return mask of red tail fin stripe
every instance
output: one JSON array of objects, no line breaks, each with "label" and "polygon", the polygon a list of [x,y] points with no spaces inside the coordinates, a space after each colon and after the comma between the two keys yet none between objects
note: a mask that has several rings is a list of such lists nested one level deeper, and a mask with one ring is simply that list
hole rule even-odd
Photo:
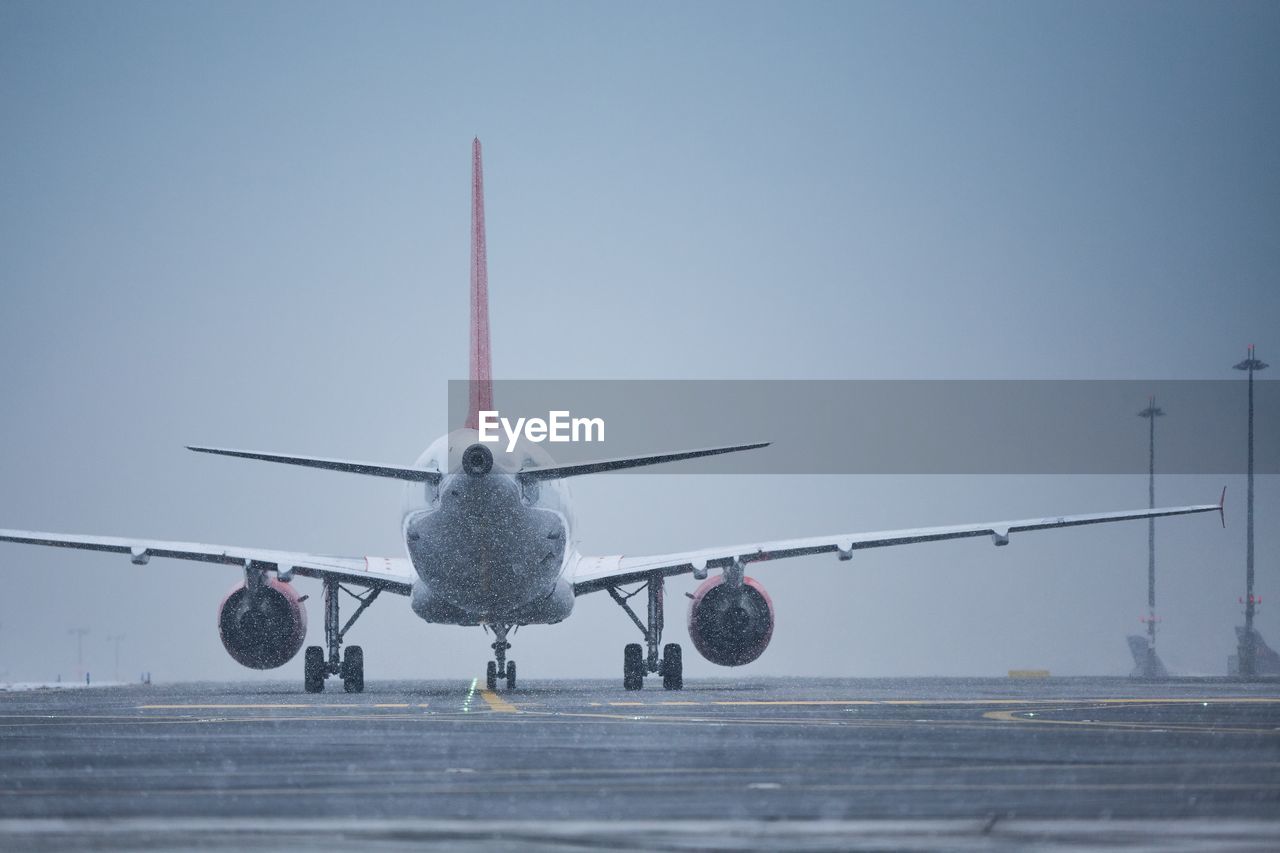
[{"label": "red tail fin stripe", "polygon": [[471,253],[469,403],[466,428],[478,429],[479,411],[493,409],[487,281],[487,258],[485,226],[482,157],[480,140],[476,138],[473,142],[472,235]]}]

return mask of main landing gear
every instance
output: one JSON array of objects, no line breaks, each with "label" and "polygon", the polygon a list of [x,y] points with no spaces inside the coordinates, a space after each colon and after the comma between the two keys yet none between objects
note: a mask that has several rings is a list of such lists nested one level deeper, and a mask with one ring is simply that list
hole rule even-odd
[{"label": "main landing gear", "polygon": [[[683,688],[682,650],[679,644],[669,643],[662,647],[662,657],[658,657],[663,627],[663,600],[664,580],[662,574],[654,572],[643,586],[629,593],[623,594],[615,587],[608,587],[609,594],[628,614],[644,636],[646,648],[638,643],[627,644],[624,649],[623,684],[625,690],[641,690],[646,674],[661,674],[665,690],[679,690]],[[648,591],[647,624],[639,619],[628,603],[629,599],[642,591]]]},{"label": "main landing gear", "polygon": [[[327,650],[319,646],[306,647],[304,663],[304,687],[307,693],[318,693],[324,691],[325,681],[330,675],[341,676],[345,692],[360,693],[364,688],[364,670],[363,651],[360,646],[348,646],[344,656],[341,648],[342,640],[361,614],[371,605],[381,592],[379,588],[369,589],[360,595],[341,585],[336,579],[324,578],[324,619]],[[344,592],[360,603],[345,625],[339,626],[339,591]]]},{"label": "main landing gear", "polygon": [[486,685],[488,690],[495,690],[499,679],[505,680],[508,692],[516,688],[516,665],[514,661],[506,661],[506,652],[511,648],[511,644],[506,640],[508,632],[512,626],[505,624],[492,624],[486,626],[494,632],[495,640],[491,645],[495,654],[495,660],[488,661],[486,675]]}]

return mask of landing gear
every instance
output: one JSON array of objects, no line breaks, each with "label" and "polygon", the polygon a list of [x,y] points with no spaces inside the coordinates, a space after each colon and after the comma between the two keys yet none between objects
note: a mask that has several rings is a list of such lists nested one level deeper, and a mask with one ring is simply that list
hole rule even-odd
[{"label": "landing gear", "polygon": [[[624,649],[623,686],[629,691],[642,689],[645,674],[662,674],[664,688],[668,690],[679,690],[683,688],[683,675],[681,646],[672,642],[663,647],[661,659],[659,654],[663,625],[663,600],[664,580],[662,574],[654,572],[643,587],[623,595],[616,587],[609,587],[608,592],[630,617],[644,636],[646,648],[637,643],[628,644]],[[647,624],[641,621],[628,603],[628,599],[647,589]]]},{"label": "landing gear", "polygon": [[309,693],[318,693],[323,691],[326,672],[324,650],[318,646],[311,646],[306,649],[305,654],[304,677],[304,690]]},{"label": "landing gear", "polygon": [[485,627],[493,631],[496,640],[490,645],[495,654],[495,659],[488,662],[486,670],[486,685],[489,690],[496,690],[498,680],[505,680],[507,691],[514,690],[516,685],[516,670],[515,661],[506,661],[506,652],[512,647],[506,638],[512,626],[507,624],[490,624]]},{"label": "landing gear", "polygon": [[678,644],[670,643],[665,646],[661,668],[664,689],[671,690],[679,690],[683,688],[682,649]]},{"label": "landing gear", "polygon": [[643,651],[640,644],[632,643],[624,646],[624,689],[631,691],[639,690],[643,687],[644,670]]},{"label": "landing gear", "polygon": [[[363,649],[358,646],[349,646],[342,655],[342,640],[358,618],[380,594],[381,588],[373,588],[359,594],[343,586],[336,579],[324,578],[324,619],[327,650],[319,646],[311,646],[306,649],[304,663],[304,690],[309,693],[323,692],[325,680],[331,675],[340,676],[346,693],[361,693],[364,688],[364,672]],[[345,592],[360,604],[346,623],[340,626],[339,605],[339,592]]]},{"label": "landing gear", "polygon": [[341,663],[341,675],[345,691],[349,693],[358,693],[363,692],[364,686],[363,649],[358,646],[350,646],[346,651]]}]

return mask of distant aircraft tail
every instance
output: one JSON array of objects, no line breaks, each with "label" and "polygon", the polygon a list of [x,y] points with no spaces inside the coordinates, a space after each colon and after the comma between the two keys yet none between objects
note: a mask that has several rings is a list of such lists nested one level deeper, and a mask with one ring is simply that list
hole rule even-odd
[{"label": "distant aircraft tail", "polygon": [[[1263,676],[1280,676],[1280,655],[1265,642],[1258,630],[1253,630],[1255,674]],[[1228,674],[1235,676],[1240,674],[1238,656],[1232,654],[1228,659]],[[1246,636],[1244,626],[1235,626],[1236,635],[1238,644],[1243,644]]]},{"label": "distant aircraft tail", "polygon": [[1126,638],[1136,666],[1129,677],[1135,678],[1169,678],[1169,673],[1153,648],[1150,647],[1146,637],[1138,635],[1131,635]]},{"label": "distant aircraft tail", "polygon": [[487,263],[481,142],[475,137],[473,144],[472,231],[470,292],[470,329],[469,404],[466,428],[478,430],[479,422],[478,411],[494,409],[493,402],[487,284]]}]

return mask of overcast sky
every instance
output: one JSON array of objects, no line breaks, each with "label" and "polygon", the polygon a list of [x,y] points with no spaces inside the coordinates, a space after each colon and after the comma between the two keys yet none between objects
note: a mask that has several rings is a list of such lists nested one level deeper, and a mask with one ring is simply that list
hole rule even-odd
[{"label": "overcast sky", "polygon": [[[485,143],[494,369],[503,378],[1231,378],[1248,342],[1280,366],[1280,7],[1273,3],[345,4],[315,3],[6,3],[0,4],[0,526],[227,543],[341,554],[399,554],[399,486],[382,480],[195,456],[186,442],[409,463],[446,425],[446,382],[466,373],[470,139]],[[1124,639],[1145,609],[1146,525],[1030,534],[997,551],[983,539],[778,563],[757,570],[779,610],[773,646],[746,674],[995,675],[1026,666],[1067,674],[1126,674],[1132,665]],[[671,473],[576,480],[584,553],[648,553],[756,539],[1145,506],[1145,477],[686,477]],[[238,574],[228,567],[0,545],[0,679],[42,679],[75,673],[74,627],[87,627],[87,665],[110,675],[109,634],[123,633],[122,669],[168,679],[251,677],[221,650],[214,607]],[[1161,654],[1174,672],[1223,673],[1244,575],[1243,477],[1162,478],[1159,502],[1206,503],[1229,483],[1229,530],[1204,516],[1159,524]],[[395,597],[371,608],[349,638],[365,645],[368,677],[474,677],[490,654],[480,630],[424,625]],[[638,635],[608,597],[588,596],[564,625],[524,629],[513,638],[522,677],[620,676],[622,645]],[[1280,644],[1275,479],[1259,480],[1258,573],[1263,635]],[[671,583],[668,639],[684,643],[684,579]],[[310,643],[322,640],[318,583],[299,581],[313,595]],[[687,678],[729,675],[688,651]],[[1143,430],[1144,422],[1121,412],[1116,430]],[[301,658],[268,677],[301,678]]]}]

